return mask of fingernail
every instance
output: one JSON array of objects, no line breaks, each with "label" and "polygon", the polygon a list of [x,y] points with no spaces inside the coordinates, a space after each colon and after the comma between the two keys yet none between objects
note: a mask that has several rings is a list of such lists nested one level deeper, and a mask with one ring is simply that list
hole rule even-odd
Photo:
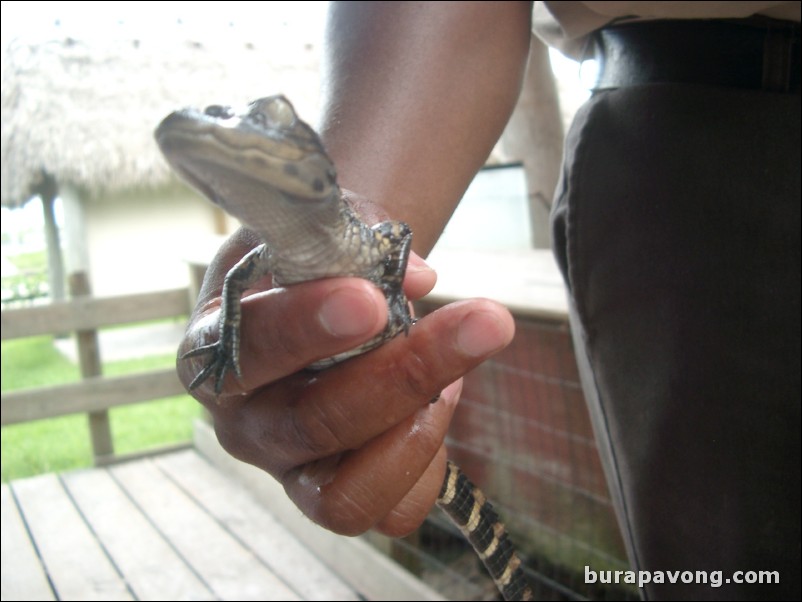
[{"label": "fingernail", "polygon": [[462,390],[463,380],[460,378],[443,389],[440,395],[441,402],[450,405],[455,405],[458,403]]},{"label": "fingernail", "polygon": [[356,290],[352,288],[335,289],[324,299],[318,315],[321,323],[326,330],[334,336],[343,337],[355,336],[366,333],[373,328],[377,318],[375,305],[372,297],[366,290]]},{"label": "fingernail", "polygon": [[464,354],[474,357],[484,356],[503,348],[509,341],[508,332],[501,320],[495,314],[485,311],[473,311],[463,318],[459,325],[457,335],[457,345]]}]

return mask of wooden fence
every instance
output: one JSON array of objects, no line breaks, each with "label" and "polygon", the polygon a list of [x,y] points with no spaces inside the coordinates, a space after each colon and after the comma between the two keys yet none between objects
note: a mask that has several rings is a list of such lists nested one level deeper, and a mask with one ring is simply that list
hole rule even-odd
[{"label": "wooden fence", "polygon": [[188,315],[191,307],[191,289],[185,288],[107,298],[93,298],[86,274],[78,273],[70,277],[71,300],[55,302],[47,305],[2,311],[2,340],[42,335],[75,333],[82,380],[78,382],[2,393],[2,426],[75,413],[88,413],[95,464],[100,465],[123,459],[114,453],[108,414],[109,408],[183,394],[185,390],[172,368],[115,377],[103,377],[98,340],[98,328]]}]

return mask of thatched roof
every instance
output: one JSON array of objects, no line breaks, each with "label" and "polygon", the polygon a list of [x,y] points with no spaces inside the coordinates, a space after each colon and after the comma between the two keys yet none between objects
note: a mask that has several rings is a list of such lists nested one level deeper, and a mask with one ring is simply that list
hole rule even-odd
[{"label": "thatched roof", "polygon": [[[221,14],[219,26],[193,30],[178,19],[151,31],[111,23],[75,34],[61,23],[50,23],[46,32],[38,36],[2,36],[2,205],[15,207],[28,201],[45,172],[61,183],[76,186],[95,195],[136,186],[158,186],[172,178],[151,137],[154,128],[169,111],[184,106],[216,103],[239,104],[267,94],[288,93],[303,116],[313,120],[317,101],[317,52],[308,39],[287,38],[277,53],[269,35],[244,34],[225,19],[223,5],[216,5]],[[142,10],[158,12],[157,4],[144,3]]]}]

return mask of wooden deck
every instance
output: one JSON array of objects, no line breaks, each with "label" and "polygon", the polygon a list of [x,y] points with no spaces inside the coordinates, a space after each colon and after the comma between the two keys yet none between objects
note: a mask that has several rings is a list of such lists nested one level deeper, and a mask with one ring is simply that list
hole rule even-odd
[{"label": "wooden deck", "polygon": [[[361,540],[335,536],[305,521],[270,480],[233,460],[218,456],[219,466],[194,448],[107,467],[33,477],[2,485],[2,600],[301,600],[438,599],[437,595]],[[235,474],[243,474],[269,488],[278,505],[271,508]],[[216,441],[201,427],[200,446],[215,449]]]}]

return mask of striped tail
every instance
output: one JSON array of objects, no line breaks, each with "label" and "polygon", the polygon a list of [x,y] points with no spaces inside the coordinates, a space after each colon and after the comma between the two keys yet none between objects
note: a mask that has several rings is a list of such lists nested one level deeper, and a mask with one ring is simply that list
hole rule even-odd
[{"label": "striped tail", "polygon": [[453,462],[448,461],[446,474],[437,503],[460,529],[481,559],[505,600],[511,601],[524,600],[533,600],[533,592],[520,566],[520,561],[504,527],[495,511],[482,493]]}]

